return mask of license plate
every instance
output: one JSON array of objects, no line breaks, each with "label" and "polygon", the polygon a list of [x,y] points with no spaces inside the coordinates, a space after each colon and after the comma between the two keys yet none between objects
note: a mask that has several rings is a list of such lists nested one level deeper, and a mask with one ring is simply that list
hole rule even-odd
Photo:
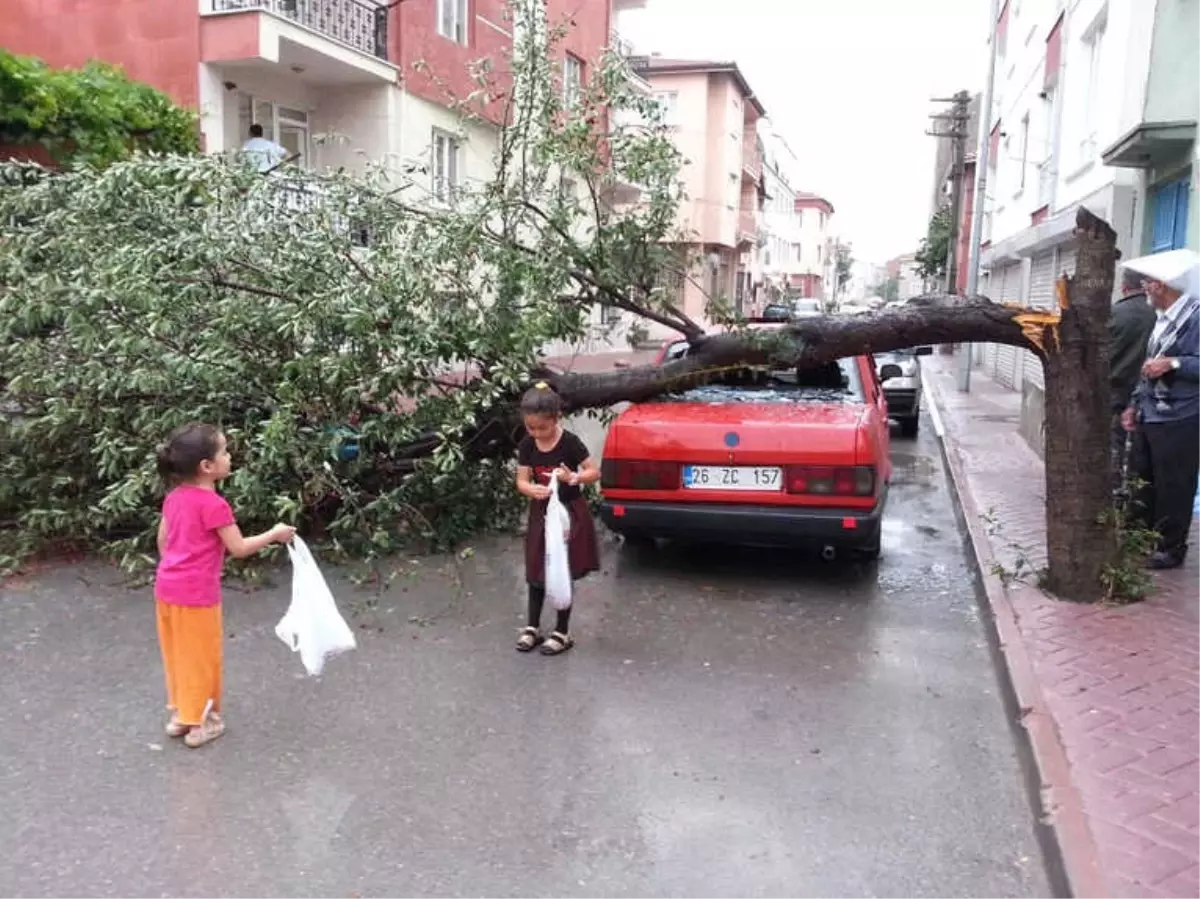
[{"label": "license plate", "polygon": [[694,465],[683,467],[683,484],[684,488],[733,491],[779,491],[783,488],[782,469],[778,467],[724,466],[705,466]]}]

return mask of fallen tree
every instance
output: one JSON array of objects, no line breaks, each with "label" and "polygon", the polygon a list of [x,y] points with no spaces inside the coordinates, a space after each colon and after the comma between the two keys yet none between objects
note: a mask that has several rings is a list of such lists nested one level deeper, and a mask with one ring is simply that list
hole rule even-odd
[{"label": "fallen tree", "polygon": [[[764,334],[727,322],[713,334],[662,285],[694,274],[676,226],[681,161],[653,101],[631,85],[624,61],[612,56],[597,67],[582,96],[565,108],[542,28],[523,28],[514,53],[515,89],[500,89],[483,70],[477,97],[462,109],[506,103],[494,181],[459,187],[447,205],[420,172],[290,173],[265,178],[237,161],[189,157],[136,157],[104,167],[49,171],[21,163],[0,167],[0,377],[4,378],[0,436],[0,554],[5,565],[61,540],[104,545],[130,567],[149,562],[161,488],[153,467],[153,446],[181,421],[208,419],[225,428],[238,464],[225,489],[248,527],[282,517],[323,535],[333,550],[368,559],[415,539],[445,545],[514,521],[519,511],[508,468],[520,431],[514,402],[533,379],[550,379],[573,410],[600,408],[706,382],[731,367],[769,363],[808,366],[844,356],[930,343],[996,342],[1029,349],[1047,362],[1047,493],[1053,496],[1048,582],[1065,597],[1095,599],[1113,555],[1113,529],[1105,524],[1107,420],[1103,340],[1115,252],[1111,229],[1081,212],[1079,269],[1074,283],[1064,282],[1059,311],[1013,309],[978,298],[925,297],[901,309],[868,316],[810,318]],[[635,335],[645,322],[679,333],[694,349],[682,361],[598,374],[563,374],[546,368],[545,347],[570,345],[598,329],[604,307],[623,317],[602,327]],[[707,317],[726,318],[724,298],[715,297]],[[517,4],[516,15],[538,15],[537,2]]]}]

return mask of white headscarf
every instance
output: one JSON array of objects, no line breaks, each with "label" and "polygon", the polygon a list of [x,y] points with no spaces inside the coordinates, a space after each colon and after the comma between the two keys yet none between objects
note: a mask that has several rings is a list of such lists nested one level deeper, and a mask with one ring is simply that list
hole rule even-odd
[{"label": "white headscarf", "polygon": [[1136,258],[1123,263],[1123,267],[1142,275],[1147,279],[1159,281],[1185,294],[1195,297],[1200,297],[1200,255],[1189,249],[1176,249]]}]

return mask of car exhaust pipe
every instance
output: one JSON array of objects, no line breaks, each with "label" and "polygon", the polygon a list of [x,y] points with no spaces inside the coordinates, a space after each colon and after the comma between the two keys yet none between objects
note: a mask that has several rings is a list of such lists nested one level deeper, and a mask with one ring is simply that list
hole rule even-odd
[{"label": "car exhaust pipe", "polygon": [[824,561],[829,562],[833,561],[836,556],[836,549],[831,545],[824,545],[820,552],[821,557]]}]

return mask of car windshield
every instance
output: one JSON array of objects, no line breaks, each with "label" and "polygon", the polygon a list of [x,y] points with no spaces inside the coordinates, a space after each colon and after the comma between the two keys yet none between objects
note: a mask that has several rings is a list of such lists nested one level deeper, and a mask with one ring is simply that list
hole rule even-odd
[{"label": "car windshield", "polygon": [[[864,393],[855,358],[842,358],[814,368],[770,369],[759,367],[741,369],[723,374],[717,381],[703,386],[675,392],[664,398],[669,401],[718,404],[739,403],[859,403],[864,401]],[[668,348],[667,357],[671,359],[683,358],[687,352],[686,341]]]},{"label": "car windshield", "polygon": [[805,300],[795,301],[794,307],[796,312],[801,313],[821,312],[821,307],[818,301]]}]

